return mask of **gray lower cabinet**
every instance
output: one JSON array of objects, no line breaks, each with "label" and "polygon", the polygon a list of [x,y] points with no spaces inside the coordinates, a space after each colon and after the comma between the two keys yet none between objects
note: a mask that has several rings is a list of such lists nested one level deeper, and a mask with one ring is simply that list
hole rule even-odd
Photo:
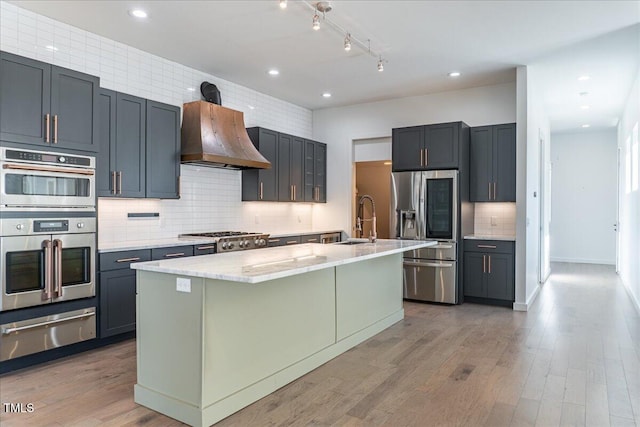
[{"label": "gray lower cabinet", "polygon": [[99,325],[100,337],[103,338],[135,330],[136,320],[135,300],[136,296],[136,271],[129,268],[131,263],[151,260],[151,250],[140,250],[104,253],[100,254],[99,289]]},{"label": "gray lower cabinet", "polygon": [[464,260],[463,283],[465,300],[475,302],[483,302],[510,305],[514,301],[515,285],[515,243],[511,241],[479,240],[464,240]]},{"label": "gray lower cabinet", "polygon": [[516,198],[516,125],[512,123],[499,125],[475,127],[470,129],[470,155],[469,168],[470,202],[515,202]]},{"label": "gray lower cabinet", "polygon": [[94,152],[98,151],[98,108],[99,78],[39,61],[0,51],[0,140],[31,145],[42,148],[52,149],[59,148]]},{"label": "gray lower cabinet", "polygon": [[98,197],[153,198],[179,198],[180,108],[101,88],[98,109],[100,118],[98,130],[100,150],[97,156],[96,189]]}]

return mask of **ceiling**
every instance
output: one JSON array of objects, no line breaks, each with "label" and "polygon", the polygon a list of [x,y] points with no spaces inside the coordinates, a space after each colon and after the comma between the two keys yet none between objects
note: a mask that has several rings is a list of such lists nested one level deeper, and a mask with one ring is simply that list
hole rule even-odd
[{"label": "ceiling", "polygon": [[[615,126],[640,65],[640,1],[372,1],[336,0],[331,2],[332,10],[326,14],[319,31],[312,31],[313,2],[289,0],[287,9],[280,9],[276,0],[260,1],[64,1],[10,1],[18,6],[183,64],[307,108],[317,109],[515,81],[515,66],[534,65],[545,78],[543,92],[553,131],[573,130],[588,122],[592,129]],[[344,33],[339,30],[346,30],[363,43],[347,53],[343,48]],[[127,11],[135,7],[144,8],[150,15],[144,22],[131,17]],[[380,55],[384,61],[384,72],[376,71]],[[281,73],[274,78],[266,72],[276,67]],[[450,71],[460,71],[462,75],[456,78],[447,77]],[[589,74],[589,81],[578,81],[578,76]],[[332,92],[332,98],[322,98],[324,92]]]}]

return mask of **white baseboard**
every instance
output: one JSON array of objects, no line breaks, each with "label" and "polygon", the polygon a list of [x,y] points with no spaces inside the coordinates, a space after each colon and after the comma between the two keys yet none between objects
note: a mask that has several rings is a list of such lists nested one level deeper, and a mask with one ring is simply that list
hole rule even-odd
[{"label": "white baseboard", "polygon": [[615,260],[593,259],[569,258],[562,258],[554,257],[549,260],[553,262],[576,263],[589,264],[615,265]]},{"label": "white baseboard", "polygon": [[526,303],[522,303],[514,302],[513,306],[513,310],[516,311],[528,311],[528,310],[531,306],[537,297],[539,293],[540,289],[540,285],[538,284],[535,289],[534,291],[528,299]]},{"label": "white baseboard", "polygon": [[622,283],[635,308],[639,316],[640,314],[640,302],[636,296],[633,293],[630,287],[626,285],[626,284],[622,278],[619,279]]}]

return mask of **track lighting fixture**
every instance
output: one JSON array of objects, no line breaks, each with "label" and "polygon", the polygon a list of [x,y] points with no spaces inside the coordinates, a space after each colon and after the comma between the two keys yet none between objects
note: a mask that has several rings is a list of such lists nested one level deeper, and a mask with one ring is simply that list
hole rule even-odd
[{"label": "track lighting fixture", "polygon": [[344,50],[348,52],[349,51],[351,50],[351,37],[350,33],[347,33],[345,38],[344,41]]},{"label": "track lighting fixture", "polygon": [[316,12],[313,17],[312,26],[313,29],[315,30],[319,30],[320,26],[319,20],[319,16],[316,10]]},{"label": "track lighting fixture", "polygon": [[287,7],[287,0],[279,0],[279,5],[281,9],[286,9]]},{"label": "track lighting fixture", "polygon": [[384,70],[384,62],[381,56],[378,62],[377,67],[377,68],[379,72],[383,72]]}]

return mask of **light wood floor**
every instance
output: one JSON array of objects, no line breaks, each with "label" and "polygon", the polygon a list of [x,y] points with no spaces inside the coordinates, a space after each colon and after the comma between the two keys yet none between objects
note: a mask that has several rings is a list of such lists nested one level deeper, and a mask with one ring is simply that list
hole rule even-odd
[{"label": "light wood floor", "polygon": [[[527,314],[508,309],[469,304],[453,307],[405,302],[406,316],[403,321],[274,393],[220,422],[220,426],[524,426],[640,426],[640,319],[611,267],[573,264],[554,264],[552,277],[543,287],[537,301]],[[6,414],[0,406],[1,426],[114,426],[137,425],[169,427],[180,423],[133,403],[133,385],[135,381],[135,343],[130,341],[1,377],[0,402],[34,402],[35,412],[31,414]]]}]

